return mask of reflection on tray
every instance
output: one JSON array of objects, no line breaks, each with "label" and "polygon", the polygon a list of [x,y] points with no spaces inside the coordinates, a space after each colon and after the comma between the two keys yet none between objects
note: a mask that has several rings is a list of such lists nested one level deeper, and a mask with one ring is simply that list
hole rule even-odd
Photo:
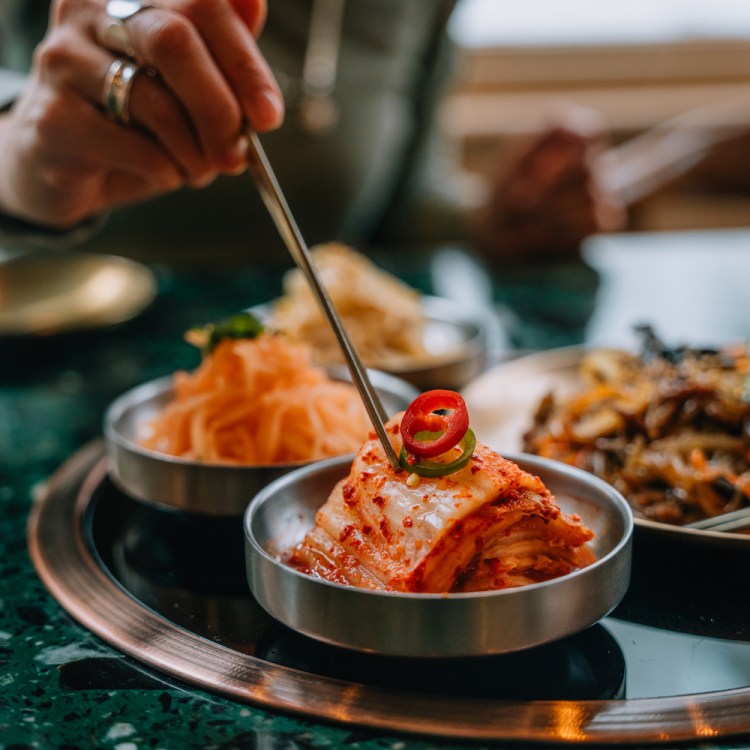
[{"label": "reflection on tray", "polygon": [[267,661],[330,677],[382,687],[464,697],[501,698],[519,700],[577,700],[623,698],[625,685],[625,662],[618,643],[602,625],[596,625],[583,632],[554,643],[529,650],[500,656],[442,659],[409,659],[352,652],[313,641],[281,626],[272,629],[259,640],[256,655]]}]

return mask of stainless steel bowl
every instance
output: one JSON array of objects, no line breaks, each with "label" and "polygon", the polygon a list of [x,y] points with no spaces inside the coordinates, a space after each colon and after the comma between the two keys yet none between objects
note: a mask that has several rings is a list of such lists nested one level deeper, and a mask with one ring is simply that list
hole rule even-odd
[{"label": "stainless steel bowl", "polygon": [[424,318],[423,345],[430,354],[428,359],[389,370],[394,374],[425,390],[437,388],[459,388],[480,374],[486,366],[489,344],[488,339],[491,328],[488,321],[478,309],[467,309],[452,300],[433,296],[422,296],[422,307]]},{"label": "stainless steel bowl", "polygon": [[248,584],[259,603],[276,619],[303,634],[328,643],[360,651],[411,657],[451,657],[507,653],[546,643],[583,630],[613,610],[625,594],[630,578],[632,513],[624,498],[610,486],[591,475],[560,463],[523,454],[509,457],[524,469],[539,476],[556,497],[563,511],[578,513],[595,534],[592,544],[598,560],[592,565],[568,575],[543,583],[498,591],[462,594],[412,594],[371,591],[317,580],[283,564],[268,552],[269,548],[284,549],[295,545],[314,524],[315,511],[324,503],[334,484],[349,472],[350,458],[332,459],[291,472],[263,489],[248,507],[244,522]]},{"label": "stainless steel bowl", "polygon": [[[497,348],[498,342],[489,341],[493,336],[497,337],[495,322],[490,319],[490,315],[477,308],[468,308],[450,299],[427,295],[421,297],[424,319],[423,344],[429,356],[411,363],[383,369],[403,379],[424,390],[439,388],[458,388],[481,374],[486,366],[489,349]],[[271,319],[272,303],[252,307],[250,311],[266,324]]]},{"label": "stainless steel bowl", "polygon": [[[215,516],[242,516],[250,499],[270,482],[310,462],[303,462],[256,466],[252,465],[242,466],[210,463],[176,457],[144,448],[138,443],[145,435],[146,426],[173,397],[173,381],[171,375],[134,388],[116,399],[107,410],[104,421],[104,432],[112,479],[121,489],[136,499],[162,507]],[[413,386],[393,376],[378,371],[368,370],[371,380],[389,414],[404,410],[419,393]],[[351,381],[345,366],[328,369],[330,376],[338,380]]]}]

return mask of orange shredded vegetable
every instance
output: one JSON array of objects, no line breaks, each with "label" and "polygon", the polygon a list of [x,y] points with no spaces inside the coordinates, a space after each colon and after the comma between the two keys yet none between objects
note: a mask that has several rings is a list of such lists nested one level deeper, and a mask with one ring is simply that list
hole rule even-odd
[{"label": "orange shredded vegetable", "polygon": [[312,460],[356,451],[367,436],[370,426],[356,390],[351,384],[332,380],[323,369],[313,366],[310,349],[306,345],[292,343],[282,337],[265,333],[253,339],[225,340],[219,343],[194,372],[177,372],[174,377],[175,397],[149,425],[149,435],[141,442],[144,447],[176,456],[210,462],[259,465]]}]

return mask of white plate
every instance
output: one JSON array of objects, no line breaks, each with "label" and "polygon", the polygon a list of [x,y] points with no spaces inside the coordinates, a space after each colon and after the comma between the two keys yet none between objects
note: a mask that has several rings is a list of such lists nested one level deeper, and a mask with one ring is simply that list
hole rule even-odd
[{"label": "white plate", "polygon": [[584,349],[579,347],[571,347],[545,351],[524,356],[501,364],[487,371],[461,390],[470,413],[472,428],[479,439],[500,453],[509,452],[517,453],[523,451],[523,435],[532,426],[533,416],[542,397],[551,391],[561,398],[573,393],[579,383],[578,370]]}]

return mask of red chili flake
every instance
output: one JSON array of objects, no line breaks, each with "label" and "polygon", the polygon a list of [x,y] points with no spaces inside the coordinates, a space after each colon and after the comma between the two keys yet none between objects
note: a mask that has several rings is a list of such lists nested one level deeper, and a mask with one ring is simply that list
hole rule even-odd
[{"label": "red chili flake", "polygon": [[344,527],[339,537],[339,541],[343,543],[349,538],[356,529],[354,525],[349,524]]},{"label": "red chili flake", "polygon": [[410,516],[405,516],[402,522],[404,527],[406,528],[410,528],[413,526],[413,522]]},{"label": "red chili flake", "polygon": [[372,502],[381,508],[385,505],[386,501],[382,496],[378,495],[377,495],[373,497]]},{"label": "red chili flake", "polygon": [[463,534],[464,525],[463,521],[458,521],[453,527],[450,531],[450,536],[454,538],[460,538]]},{"label": "red chili flake", "polygon": [[369,535],[372,531],[372,526],[368,524],[364,524],[362,528],[362,532],[366,535]]},{"label": "red chili flake", "polygon": [[379,526],[382,534],[386,541],[390,542],[392,539],[392,533],[387,519],[383,518],[380,522]]}]

